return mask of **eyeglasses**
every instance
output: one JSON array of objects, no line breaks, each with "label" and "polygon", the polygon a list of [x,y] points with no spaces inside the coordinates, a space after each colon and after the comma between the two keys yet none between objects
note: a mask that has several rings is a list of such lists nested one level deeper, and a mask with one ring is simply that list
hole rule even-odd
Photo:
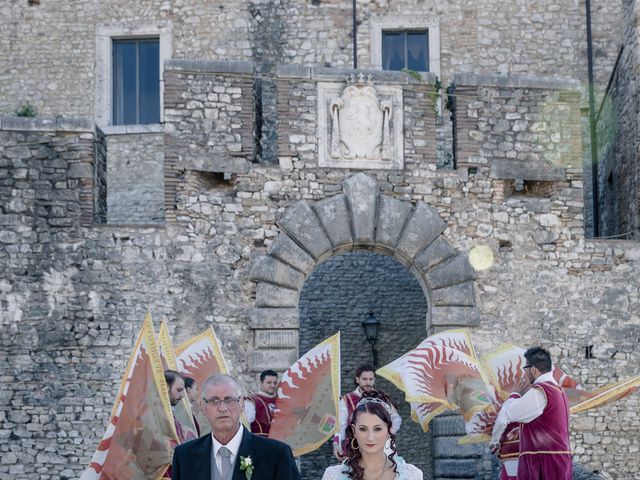
[{"label": "eyeglasses", "polygon": [[240,402],[240,398],[233,397],[217,398],[212,398],[208,399],[202,398],[205,404],[218,408],[223,404],[228,408],[230,408],[235,405],[236,405]]},{"label": "eyeglasses", "polygon": [[522,368],[526,370],[527,369],[529,369],[533,367],[532,365],[526,365]]}]

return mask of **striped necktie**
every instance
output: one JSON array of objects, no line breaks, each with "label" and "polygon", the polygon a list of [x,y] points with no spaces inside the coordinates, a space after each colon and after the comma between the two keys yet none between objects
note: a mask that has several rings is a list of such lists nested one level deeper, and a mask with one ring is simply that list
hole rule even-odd
[{"label": "striped necktie", "polygon": [[222,480],[231,480],[231,459],[230,461],[231,454],[230,450],[223,446],[217,451],[221,458],[221,470]]}]

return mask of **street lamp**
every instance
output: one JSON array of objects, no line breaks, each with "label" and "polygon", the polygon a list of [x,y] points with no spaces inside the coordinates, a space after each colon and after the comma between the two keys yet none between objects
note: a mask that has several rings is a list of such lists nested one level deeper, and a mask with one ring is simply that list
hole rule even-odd
[{"label": "street lamp", "polygon": [[364,330],[366,339],[369,344],[371,348],[373,360],[374,367],[377,367],[377,354],[375,346],[377,341],[379,327],[381,323],[374,315],[372,312],[369,312],[367,317],[361,324]]}]

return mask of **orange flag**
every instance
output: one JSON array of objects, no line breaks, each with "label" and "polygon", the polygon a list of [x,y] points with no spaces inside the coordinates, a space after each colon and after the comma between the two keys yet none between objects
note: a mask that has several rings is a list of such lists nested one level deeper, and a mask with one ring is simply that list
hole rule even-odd
[{"label": "orange flag", "polygon": [[376,373],[390,381],[405,393],[405,399],[412,404],[412,418],[422,425],[423,430],[427,432],[430,419],[447,409],[460,410],[467,421],[491,408],[494,402],[494,392],[487,379],[483,369],[475,357],[473,346],[467,328],[444,331],[426,338],[414,349],[408,352],[398,359],[379,369]]},{"label": "orange flag", "polygon": [[278,392],[278,396],[269,435],[269,438],[277,439],[286,443],[292,447],[295,456],[303,455],[316,449],[333,436],[339,425],[340,367],[340,334],[339,332],[314,347],[294,363],[282,376]]},{"label": "orange flag", "polygon": [[[198,437],[198,432],[196,428],[190,402],[186,395],[174,408],[174,414],[181,427],[181,432],[178,433],[181,443],[194,439]],[[164,369],[178,370],[177,362],[172,342],[170,337],[166,320],[163,320],[158,335],[158,342],[162,364]]]},{"label": "orange flag", "polygon": [[106,431],[88,467],[80,478],[84,480],[126,480],[135,478],[155,480],[161,478],[171,462],[174,448],[178,441],[162,367],[157,347],[150,314],[148,312],[128,363]]},{"label": "orange flag", "polygon": [[[212,327],[210,327],[200,334],[186,341],[178,346],[175,350],[178,370],[185,375],[191,377],[197,382],[198,388],[202,386],[204,381],[209,377],[217,373],[221,373],[228,374],[229,372],[221,350],[220,343]],[[200,429],[200,434],[203,435],[210,433],[210,424],[199,409],[195,411]]]}]

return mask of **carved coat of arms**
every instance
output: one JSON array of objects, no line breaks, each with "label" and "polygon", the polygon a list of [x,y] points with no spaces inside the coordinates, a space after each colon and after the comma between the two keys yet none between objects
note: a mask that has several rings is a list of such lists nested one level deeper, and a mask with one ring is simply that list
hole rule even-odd
[{"label": "carved coat of arms", "polygon": [[330,155],[334,158],[370,160],[390,160],[392,155],[390,142],[390,120],[393,106],[391,101],[379,99],[370,77],[359,74],[356,81],[355,76],[350,76],[350,85],[346,87],[339,98],[332,99],[330,103],[331,121],[331,132]]}]

